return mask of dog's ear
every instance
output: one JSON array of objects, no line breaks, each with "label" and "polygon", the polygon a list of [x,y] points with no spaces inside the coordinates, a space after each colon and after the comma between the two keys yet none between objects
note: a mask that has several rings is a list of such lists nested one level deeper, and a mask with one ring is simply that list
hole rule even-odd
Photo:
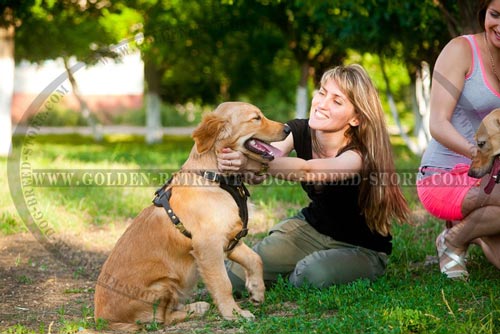
[{"label": "dog's ear", "polygon": [[224,119],[215,114],[211,113],[204,116],[202,121],[199,125],[194,131],[192,135],[193,139],[194,139],[197,151],[200,154],[205,152],[211,149],[214,145],[216,140],[221,139],[228,138],[231,133],[231,129],[227,126],[228,122]]}]

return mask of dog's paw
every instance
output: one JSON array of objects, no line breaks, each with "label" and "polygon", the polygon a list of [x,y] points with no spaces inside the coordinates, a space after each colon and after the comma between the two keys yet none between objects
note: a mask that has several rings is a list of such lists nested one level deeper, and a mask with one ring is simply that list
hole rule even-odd
[{"label": "dog's paw", "polygon": [[249,292],[251,297],[250,298],[251,302],[255,304],[260,304],[264,302],[264,298],[265,288],[264,284],[262,280],[253,281],[253,282],[249,280],[246,287]]},{"label": "dog's paw", "polygon": [[238,306],[238,308],[234,308],[231,313],[223,314],[222,314],[224,319],[233,321],[236,320],[243,318],[246,320],[254,320],[255,316],[249,311],[244,309],[240,309]]},{"label": "dog's paw", "polygon": [[194,303],[193,303],[186,305],[185,310],[190,313],[197,315],[203,315],[209,310],[210,306],[210,304],[206,302],[196,302]]},{"label": "dog's paw", "polygon": [[255,318],[255,317],[250,311],[242,309],[243,310],[239,310],[239,312],[238,312],[240,316],[248,320],[254,320]]},{"label": "dog's paw", "polygon": [[256,292],[252,293],[250,300],[253,304],[262,304],[264,301],[264,293],[262,292],[254,293]]}]

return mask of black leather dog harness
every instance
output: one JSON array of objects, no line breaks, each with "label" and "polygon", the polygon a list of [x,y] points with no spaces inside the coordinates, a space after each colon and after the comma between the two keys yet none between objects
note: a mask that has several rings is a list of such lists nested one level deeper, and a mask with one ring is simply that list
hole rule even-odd
[{"label": "black leather dog harness", "polygon": [[[220,187],[230,193],[237,204],[239,209],[239,215],[243,225],[242,229],[229,243],[225,250],[226,251],[231,251],[238,244],[239,240],[248,234],[248,214],[247,199],[250,195],[243,182],[241,175],[226,175],[210,171],[200,171],[195,173],[210,181],[219,183]],[[170,218],[172,222],[179,231],[188,238],[192,238],[192,234],[188,231],[170,206],[169,200],[172,194],[172,188],[168,187],[172,180],[172,176],[164,185],[155,192],[155,197],[153,200],[154,205],[158,207],[163,207]]]}]

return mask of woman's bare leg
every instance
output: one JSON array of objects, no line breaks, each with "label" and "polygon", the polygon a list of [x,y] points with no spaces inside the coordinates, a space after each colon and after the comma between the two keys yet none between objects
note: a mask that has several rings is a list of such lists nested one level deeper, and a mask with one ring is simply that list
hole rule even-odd
[{"label": "woman's bare leg", "polygon": [[470,243],[474,242],[480,246],[488,260],[498,268],[500,268],[500,185],[495,186],[491,194],[487,195],[484,191],[484,186],[488,182],[489,174],[481,181],[481,186],[472,188],[465,197],[462,207],[462,211],[465,217],[462,221],[450,228],[446,236],[447,246],[453,251],[460,255],[464,253]]}]

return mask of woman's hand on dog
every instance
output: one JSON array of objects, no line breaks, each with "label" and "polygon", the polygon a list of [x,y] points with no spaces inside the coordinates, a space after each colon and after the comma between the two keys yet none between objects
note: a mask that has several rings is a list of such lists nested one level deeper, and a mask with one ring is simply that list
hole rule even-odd
[{"label": "woman's hand on dog", "polygon": [[238,151],[235,151],[229,148],[223,148],[222,151],[217,154],[218,168],[220,171],[225,172],[231,171],[236,172],[240,172],[244,174],[245,182],[249,184],[258,184],[263,182],[267,177],[267,175],[260,175],[254,174],[262,168],[257,162],[251,163],[247,157],[242,153]]},{"label": "woman's hand on dog", "polygon": [[242,153],[238,151],[235,151],[229,148],[223,148],[220,153],[217,154],[218,168],[219,170],[224,172],[229,171],[236,171],[240,172],[246,170],[246,166],[248,162],[248,158]]}]

